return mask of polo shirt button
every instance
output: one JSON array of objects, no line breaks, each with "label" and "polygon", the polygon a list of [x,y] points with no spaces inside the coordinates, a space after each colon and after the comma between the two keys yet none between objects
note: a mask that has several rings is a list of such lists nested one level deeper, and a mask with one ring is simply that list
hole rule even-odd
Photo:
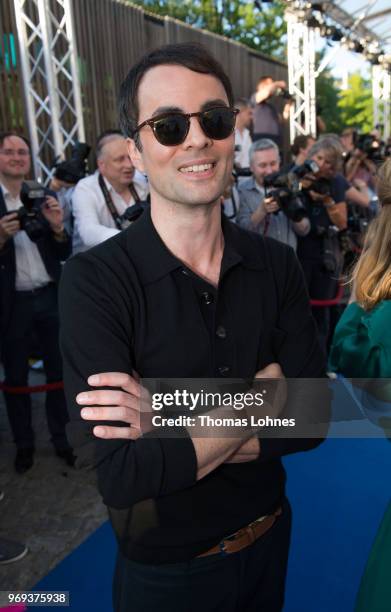
[{"label": "polo shirt button", "polygon": [[188,269],[187,271],[184,267],[183,269],[181,269],[182,274],[186,275],[187,277],[189,274]]},{"label": "polo shirt button", "polygon": [[228,376],[228,375],[230,372],[230,367],[228,366],[220,366],[218,369],[219,372],[221,376]]},{"label": "polo shirt button", "polygon": [[208,292],[204,292],[201,294],[202,300],[203,298],[204,303],[208,305],[214,302],[214,297],[212,293]]},{"label": "polo shirt button", "polygon": [[221,325],[217,327],[216,332],[217,337],[218,337],[221,339],[225,339],[227,335],[226,329],[222,326]]}]

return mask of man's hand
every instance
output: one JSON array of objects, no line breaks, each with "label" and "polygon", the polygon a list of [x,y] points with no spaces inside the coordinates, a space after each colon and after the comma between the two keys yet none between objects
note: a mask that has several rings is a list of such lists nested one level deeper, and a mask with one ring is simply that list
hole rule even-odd
[{"label": "man's hand", "polygon": [[19,230],[20,232],[20,224],[17,213],[13,212],[5,215],[0,219],[0,248],[2,248],[9,239],[16,235]]},{"label": "man's hand", "polygon": [[49,223],[52,230],[55,234],[60,234],[64,231],[63,218],[63,211],[57,199],[52,196],[46,196],[45,201],[43,205],[41,210],[43,215]]},{"label": "man's hand", "polygon": [[[278,414],[281,410],[281,407],[286,403],[286,381],[280,366],[278,363],[272,363],[256,373],[255,378],[258,379],[280,379],[281,383],[277,392],[273,408]],[[261,441],[255,436],[248,440],[231,455],[224,463],[242,463],[256,460],[261,452]],[[276,416],[269,413],[269,416]]]},{"label": "man's hand", "polygon": [[274,198],[269,196],[269,197],[264,198],[263,203],[266,213],[270,214],[275,212],[279,210],[280,208],[279,204],[278,203]]},{"label": "man's hand", "polygon": [[81,416],[84,420],[99,421],[117,421],[125,423],[129,427],[103,426],[94,426],[93,433],[97,438],[110,439],[124,439],[135,440],[151,429],[151,417],[152,413],[150,393],[138,383],[137,378],[124,373],[112,372],[90,376],[87,381],[90,386],[109,387],[115,387],[115,390],[91,390],[79,394],[76,398],[77,403],[83,406]]}]

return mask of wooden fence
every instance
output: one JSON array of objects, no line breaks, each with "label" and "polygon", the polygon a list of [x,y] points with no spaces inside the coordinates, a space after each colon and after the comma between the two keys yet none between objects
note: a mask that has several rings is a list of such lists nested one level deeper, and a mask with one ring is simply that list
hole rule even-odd
[{"label": "wooden fence", "polygon": [[[222,64],[230,77],[237,97],[248,97],[253,92],[259,75],[268,74],[277,79],[287,79],[287,68],[285,64],[254,52],[243,45],[214,34],[194,28],[174,19],[157,17],[123,0],[72,0],[75,26],[75,33],[87,143],[94,145],[98,134],[106,129],[117,127],[117,97],[120,84],[132,64],[140,58],[145,52],[165,43],[195,41],[203,43]],[[28,134],[24,109],[20,70],[19,51],[12,0],[0,0],[0,81],[1,85],[0,106],[0,130],[11,129]]]}]

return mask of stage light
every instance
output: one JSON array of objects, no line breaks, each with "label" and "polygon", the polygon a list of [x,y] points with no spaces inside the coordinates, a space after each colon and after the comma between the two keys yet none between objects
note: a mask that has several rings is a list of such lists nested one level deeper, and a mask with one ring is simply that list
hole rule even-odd
[{"label": "stage light", "polygon": [[306,21],[308,27],[313,28],[318,28],[321,26],[321,22],[313,15],[311,15]]},{"label": "stage light", "polygon": [[341,41],[344,37],[344,33],[338,28],[334,26],[330,26],[329,29],[329,34],[328,34],[331,38],[331,40],[337,42]]},{"label": "stage light", "polygon": [[365,48],[361,41],[355,41],[355,49],[354,47],[355,52],[360,53],[362,53],[363,52]]},{"label": "stage light", "polygon": [[360,41],[356,40],[349,40],[348,42],[348,46],[349,50],[353,51],[357,53],[361,53],[364,51],[364,47],[362,43]]},{"label": "stage light", "polygon": [[365,55],[365,56],[368,61],[373,65],[377,65],[380,63],[380,59],[381,53],[370,52]]}]

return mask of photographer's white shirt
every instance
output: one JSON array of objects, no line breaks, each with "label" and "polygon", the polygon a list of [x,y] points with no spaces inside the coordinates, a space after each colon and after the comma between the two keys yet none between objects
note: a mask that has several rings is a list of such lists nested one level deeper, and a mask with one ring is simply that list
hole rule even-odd
[{"label": "photographer's white shirt", "polygon": [[249,153],[252,142],[250,133],[248,129],[244,128],[243,132],[235,128],[235,150],[234,163],[238,165],[242,168],[249,168],[250,164],[250,160]]},{"label": "photographer's white shirt", "polygon": [[[30,240],[25,231],[20,230],[13,238],[15,248],[16,268],[16,276],[15,287],[16,291],[30,291],[45,286],[53,280],[48,274],[36,244]],[[0,187],[3,193],[6,208],[9,213],[17,211],[23,205],[19,196],[14,199],[5,186],[0,183]]]},{"label": "photographer's white shirt", "polygon": [[[73,253],[84,251],[112,237],[121,231],[117,227],[108,207],[98,181],[99,173],[94,174],[79,181],[76,186],[72,196],[72,209],[74,218],[73,239]],[[108,190],[118,214],[122,215],[128,207],[135,203],[133,197],[127,202],[117,193],[109,182],[104,178]],[[136,173],[133,182],[141,201],[148,196],[148,185],[141,174]]]}]

